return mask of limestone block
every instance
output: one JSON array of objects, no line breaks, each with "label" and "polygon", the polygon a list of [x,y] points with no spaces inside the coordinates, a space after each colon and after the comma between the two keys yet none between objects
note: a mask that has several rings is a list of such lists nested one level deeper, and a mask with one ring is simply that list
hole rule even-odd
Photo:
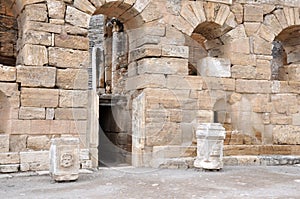
[{"label": "limestone block", "polygon": [[167,78],[167,87],[170,89],[183,90],[187,89],[198,90],[202,90],[203,88],[203,82],[204,84],[202,77],[198,76],[185,76],[169,75]]},{"label": "limestone block", "polygon": [[275,125],[273,129],[273,143],[276,144],[292,144],[290,145],[300,144],[300,128],[299,126],[283,125]]},{"label": "limestone block", "polygon": [[7,134],[0,134],[0,152],[8,152],[9,150],[9,135]]},{"label": "limestone block", "polygon": [[56,74],[56,68],[54,67],[41,67],[21,66],[17,66],[17,82],[20,82],[22,86],[35,87],[53,87],[55,86]]},{"label": "limestone block", "polygon": [[208,77],[231,77],[231,73],[230,70],[231,64],[229,59],[221,58],[206,57],[206,58],[201,59],[197,64],[197,69],[201,76]]},{"label": "limestone block", "polygon": [[271,27],[272,30],[271,31],[276,35],[277,35],[282,31],[282,27],[281,27],[280,23],[274,14],[270,14],[272,15],[266,15],[264,19],[264,22],[263,23],[269,27]]},{"label": "limestone block", "polygon": [[139,13],[143,11],[147,5],[152,1],[149,0],[137,0],[135,4],[134,3],[134,7]]},{"label": "limestone block", "polygon": [[160,57],[162,55],[162,51],[160,46],[154,45],[145,45],[141,47],[136,49],[132,50],[129,55],[129,60],[130,62],[133,61],[150,56],[153,57]]},{"label": "limestone block", "polygon": [[253,39],[253,43],[254,53],[256,54],[271,55],[272,51],[272,44],[271,42],[267,42],[267,41],[259,37],[254,37]]},{"label": "limestone block", "polygon": [[294,8],[292,8],[284,7],[283,11],[285,15],[288,26],[296,25],[295,24],[295,19]]},{"label": "limestone block", "polygon": [[231,69],[232,77],[238,79],[255,79],[256,75],[256,68],[253,66],[247,66],[235,65],[231,67]]},{"label": "limestone block", "polygon": [[215,10],[217,5],[214,3],[210,2],[206,2],[204,5],[204,7],[206,15],[207,21],[214,21],[216,13]]},{"label": "limestone block", "polygon": [[6,165],[0,165],[0,173],[9,173],[18,172],[19,170],[20,164],[8,164]]},{"label": "limestone block", "polygon": [[39,31],[31,30],[29,30],[23,33],[23,44],[30,44],[41,45],[50,46],[52,38],[51,33]]},{"label": "limestone block", "polygon": [[50,141],[49,137],[48,137],[45,135],[41,136],[28,136],[27,143],[27,148],[30,149],[38,151],[39,150],[49,150],[50,146]]},{"label": "limestone block", "polygon": [[48,53],[46,47],[44,46],[37,45],[25,44],[22,50],[21,51],[23,61],[22,61],[25,65],[34,66],[42,66],[46,64],[48,64]]},{"label": "limestone block", "polygon": [[263,7],[259,5],[253,5],[249,4],[251,5],[246,4],[245,6],[244,4],[244,21],[249,22],[262,22],[263,20]]},{"label": "limestone block", "polygon": [[20,152],[20,170],[23,171],[35,171],[48,170],[49,168],[49,151],[33,151],[29,152]]},{"label": "limestone block", "polygon": [[149,146],[173,145],[180,145],[182,142],[182,132],[180,126],[180,124],[176,123],[164,122],[166,123],[150,123],[146,124],[145,128],[146,138],[146,145]]},{"label": "limestone block", "polygon": [[230,13],[230,7],[226,5],[222,4],[224,5],[220,5],[220,7],[218,11],[218,14],[216,16],[215,23],[219,24],[219,25],[223,26],[226,20]]},{"label": "limestone block", "polygon": [[271,82],[270,82],[266,80],[242,80],[238,79],[237,81],[236,79],[236,91],[240,93],[271,93]]},{"label": "limestone block", "polygon": [[19,114],[19,119],[23,119],[27,120],[34,119],[45,119],[45,108],[28,107],[20,107]]},{"label": "limestone block", "polygon": [[15,81],[16,79],[16,68],[14,67],[4,66],[0,64],[0,81]]},{"label": "limestone block", "polygon": [[55,19],[64,19],[64,18],[66,7],[65,3],[63,1],[53,0],[47,0],[47,5],[48,9],[49,17]]},{"label": "limestone block", "polygon": [[238,23],[241,24],[243,22],[244,10],[242,5],[243,4],[235,3],[230,7],[232,12],[233,12]]},{"label": "limestone block", "polygon": [[[26,134],[30,134],[30,121],[28,120],[11,120],[10,122],[9,120],[9,124],[11,129],[11,134],[17,134],[15,135]],[[10,147],[11,149],[11,145],[14,143],[10,143]],[[25,141],[25,147],[26,145],[26,139]]]},{"label": "limestone block", "polygon": [[89,48],[89,40],[87,37],[77,36],[67,35],[61,34],[59,35],[55,35],[54,40],[55,46],[57,47],[68,48],[82,50],[88,50]]},{"label": "limestone block", "polygon": [[65,18],[66,22],[70,23],[70,24],[84,28],[88,28],[89,27],[90,15],[87,14],[77,9],[70,6],[67,6],[66,12],[66,16]]},{"label": "limestone block", "polygon": [[0,82],[0,88],[1,92],[2,92],[8,97],[17,96],[19,95],[18,86],[16,83],[10,83]]},{"label": "limestone block", "polygon": [[57,67],[64,68],[87,68],[89,65],[89,55],[88,51],[84,51],[68,49],[60,48],[51,48],[53,47],[49,48],[49,64]]},{"label": "limestone block", "polygon": [[291,125],[292,123],[292,116],[288,115],[290,116],[288,116],[284,114],[271,113],[270,118],[271,123],[277,125]]},{"label": "limestone block", "polygon": [[54,89],[49,89],[31,88],[23,88],[21,92],[21,102],[22,106],[33,107],[57,107],[58,105],[58,94],[59,94],[58,90]]},{"label": "limestone block", "polygon": [[188,46],[184,46],[162,45],[162,56],[171,57],[188,58],[189,56],[189,50]]},{"label": "limestone block", "polygon": [[84,28],[82,28],[75,26],[67,24],[65,24],[64,29],[65,32],[72,35],[80,35],[87,36],[88,32],[88,30]]},{"label": "limestone block", "polygon": [[245,22],[244,24],[246,33],[248,37],[255,35],[261,25],[261,23],[257,22]]},{"label": "limestone block", "polygon": [[213,107],[212,97],[208,91],[206,89],[205,91],[201,91],[199,92],[199,96],[201,96],[198,100],[198,106],[200,110],[211,110]]},{"label": "limestone block", "polygon": [[54,118],[55,113],[54,108],[46,108],[46,120],[53,120]]},{"label": "limestone block", "polygon": [[78,179],[80,163],[79,162],[79,140],[78,138],[70,137],[64,137],[60,138],[56,138],[51,140],[50,156],[50,176],[56,181],[69,181],[76,180]]},{"label": "limestone block", "polygon": [[64,107],[77,108],[86,107],[88,103],[88,95],[87,91],[73,90],[60,90],[59,96],[60,94],[59,103],[59,107]]},{"label": "limestone block", "polygon": [[67,68],[69,69],[58,69],[57,72],[56,86],[59,88],[66,89],[84,89],[84,90],[88,88],[88,82],[89,78],[88,71],[83,69],[73,69]]},{"label": "limestone block", "polygon": [[283,9],[282,11],[282,9],[278,9],[273,12],[278,20],[282,28],[283,29],[289,26],[288,25]]},{"label": "limestone block", "polygon": [[246,34],[244,25],[238,25],[237,27],[223,35],[222,37],[221,35],[221,39],[224,44],[230,44],[233,40],[238,39],[248,38]]},{"label": "limestone block", "polygon": [[[227,50],[231,50],[229,51],[234,52],[248,54],[250,53],[250,47],[249,38],[244,38],[240,39],[235,39],[229,44],[225,45],[226,49]],[[241,45],[242,44],[244,45]]]},{"label": "limestone block", "polygon": [[165,18],[167,24],[171,24],[172,25],[179,30],[188,35],[191,35],[194,30],[194,29],[184,18],[180,17],[170,16],[171,17]]},{"label": "limestone block", "polygon": [[[9,151],[14,152],[26,151],[26,147],[27,137],[29,136],[25,135],[10,135],[9,147]],[[19,133],[21,133],[20,131]]]},{"label": "limestone block", "polygon": [[236,22],[235,15],[231,12],[230,12],[225,22],[225,26],[230,27],[227,29],[232,28],[233,29],[234,28],[239,24]]},{"label": "limestone block", "polygon": [[292,125],[296,126],[300,126],[300,113],[296,113],[298,114],[293,114],[292,119]]},{"label": "limestone block", "polygon": [[231,63],[231,64],[236,65],[248,65],[255,66],[256,64],[256,56],[252,54],[248,54],[238,53],[233,52],[228,55],[229,59],[230,57]]},{"label": "limestone block", "polygon": [[271,68],[270,66],[271,64],[269,60],[257,59],[256,72],[256,78],[259,79],[263,79],[270,80],[271,78]]},{"label": "limestone block", "polygon": [[129,78],[126,81],[126,90],[133,90],[145,88],[149,87],[152,88],[161,88],[166,86],[166,78],[164,74],[143,74],[141,75]]},{"label": "limestone block", "polygon": [[269,95],[263,95],[257,94],[251,99],[252,109],[254,112],[263,113],[270,113],[272,110],[273,109],[273,105],[270,101],[270,99]]},{"label": "limestone block", "polygon": [[94,14],[94,13],[96,9],[89,1],[81,0],[75,0],[74,2],[74,6],[84,12],[90,14]]},{"label": "limestone block", "polygon": [[275,38],[275,34],[270,27],[266,26],[267,25],[262,24],[259,29],[258,31],[258,35],[262,38],[269,42],[273,42],[274,38]]},{"label": "limestone block", "polygon": [[26,21],[23,28],[23,31],[26,32],[30,30],[41,31],[60,34],[62,31],[62,25],[55,24],[51,23],[47,23],[34,21]]},{"label": "limestone block", "polygon": [[20,162],[20,157],[18,152],[11,152],[7,153],[0,153],[0,165],[7,164],[19,164]]},{"label": "limestone block", "polygon": [[273,102],[273,106],[276,112],[282,114],[288,114],[288,115],[297,113],[299,110],[297,96],[293,94],[277,94],[271,96],[271,101]]},{"label": "limestone block", "polygon": [[47,20],[47,9],[46,4],[31,4],[26,6],[24,11],[23,12],[23,13],[26,17],[27,20],[36,21],[43,21],[43,22]]},{"label": "limestone block", "polygon": [[[142,18],[146,23],[149,22],[156,20],[157,20],[163,17],[163,13],[159,11],[161,7],[166,5],[160,1],[153,1],[143,10],[144,11],[140,14]],[[121,10],[120,13],[123,13],[123,10]]]},{"label": "limestone block", "polygon": [[[181,9],[180,15],[188,22],[189,22],[191,26],[195,28],[201,23],[199,19],[194,12],[192,7],[188,4],[185,4],[183,5],[184,9]],[[189,3],[191,2],[186,2]]]},{"label": "limestone block", "polygon": [[173,58],[146,58],[139,61],[138,60],[138,64],[137,68],[138,74],[143,74],[147,73],[154,74],[170,74],[187,75],[188,73],[188,69],[187,64],[188,66],[188,61],[187,59]]},{"label": "limestone block", "polygon": [[55,109],[55,119],[62,120],[83,120],[87,119],[87,109],[83,108],[59,108]]},{"label": "limestone block", "polygon": [[153,147],[153,151],[152,158],[153,156],[152,162],[153,160],[152,164],[156,161],[157,161],[170,158],[175,158],[188,157],[195,154],[192,153],[195,151],[195,147],[190,146],[190,147],[185,146],[167,145],[165,146],[155,146]]}]

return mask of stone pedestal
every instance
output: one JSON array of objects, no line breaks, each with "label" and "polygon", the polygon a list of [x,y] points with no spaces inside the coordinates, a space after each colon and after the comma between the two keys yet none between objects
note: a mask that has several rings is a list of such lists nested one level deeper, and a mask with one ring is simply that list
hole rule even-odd
[{"label": "stone pedestal", "polygon": [[79,165],[79,140],[78,138],[70,137],[63,137],[61,138],[55,138],[51,140],[50,155],[50,175],[54,181],[73,181],[78,179],[80,163]]},{"label": "stone pedestal", "polygon": [[215,169],[220,170],[223,166],[223,160],[222,162],[223,154],[223,143],[225,138],[226,132],[224,128],[221,124],[217,123],[203,123],[198,126],[196,133],[197,139],[197,157],[194,163],[195,168],[211,169]]}]

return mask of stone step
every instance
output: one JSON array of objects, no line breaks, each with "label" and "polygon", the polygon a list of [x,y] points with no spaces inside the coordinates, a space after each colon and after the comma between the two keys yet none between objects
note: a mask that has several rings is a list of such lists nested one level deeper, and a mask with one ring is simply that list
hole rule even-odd
[{"label": "stone step", "polygon": [[[258,156],[252,155],[242,155],[240,156],[227,156],[223,157],[223,159],[224,167],[229,166],[272,166],[289,165],[293,165],[300,164],[300,156],[294,155],[296,156],[288,155],[262,155]],[[183,157],[181,158],[172,158],[164,159],[158,166],[157,164],[157,168],[179,169],[185,169],[194,168],[194,161],[196,157]]]},{"label": "stone step", "polygon": [[223,160],[224,166],[274,166],[287,165],[291,165],[300,164],[300,156],[296,155],[295,156],[291,155],[260,155],[258,156],[252,155],[248,156],[227,156],[223,157]]},{"label": "stone step", "polygon": [[232,156],[251,155],[296,155],[300,155],[300,145],[224,145],[223,152],[224,150],[224,156]]}]

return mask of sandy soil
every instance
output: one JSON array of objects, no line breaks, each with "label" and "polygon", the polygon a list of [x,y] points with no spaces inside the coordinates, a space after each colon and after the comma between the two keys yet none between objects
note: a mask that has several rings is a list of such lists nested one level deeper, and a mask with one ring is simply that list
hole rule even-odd
[{"label": "sandy soil", "polygon": [[221,172],[210,172],[198,171],[194,169],[184,170],[153,169],[124,167],[122,168],[101,168],[97,171],[91,174],[81,174],[79,179],[75,182],[54,183],[48,175],[38,176],[22,176],[18,175],[10,178],[0,178],[0,198],[73,198],[102,198],[106,199],[113,198],[152,198],[156,199],[161,198],[176,198],[180,199],[185,198],[266,198],[300,198],[300,166],[260,167],[250,167],[225,167]]}]

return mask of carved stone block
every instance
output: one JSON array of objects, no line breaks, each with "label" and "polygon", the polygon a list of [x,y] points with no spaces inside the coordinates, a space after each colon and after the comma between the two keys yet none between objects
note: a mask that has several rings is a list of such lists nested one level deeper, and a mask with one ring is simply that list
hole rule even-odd
[{"label": "carved stone block", "polygon": [[198,126],[196,133],[197,139],[197,157],[194,163],[195,168],[212,169],[221,169],[223,166],[223,160],[222,162],[223,154],[223,144],[225,137],[226,133],[225,129],[221,124],[217,123],[203,123]]},{"label": "carved stone block", "polygon": [[50,175],[54,181],[70,181],[77,180],[78,178],[80,164],[79,161],[79,140],[78,138],[70,137],[64,137],[60,138],[55,138],[51,140],[50,155]]}]

